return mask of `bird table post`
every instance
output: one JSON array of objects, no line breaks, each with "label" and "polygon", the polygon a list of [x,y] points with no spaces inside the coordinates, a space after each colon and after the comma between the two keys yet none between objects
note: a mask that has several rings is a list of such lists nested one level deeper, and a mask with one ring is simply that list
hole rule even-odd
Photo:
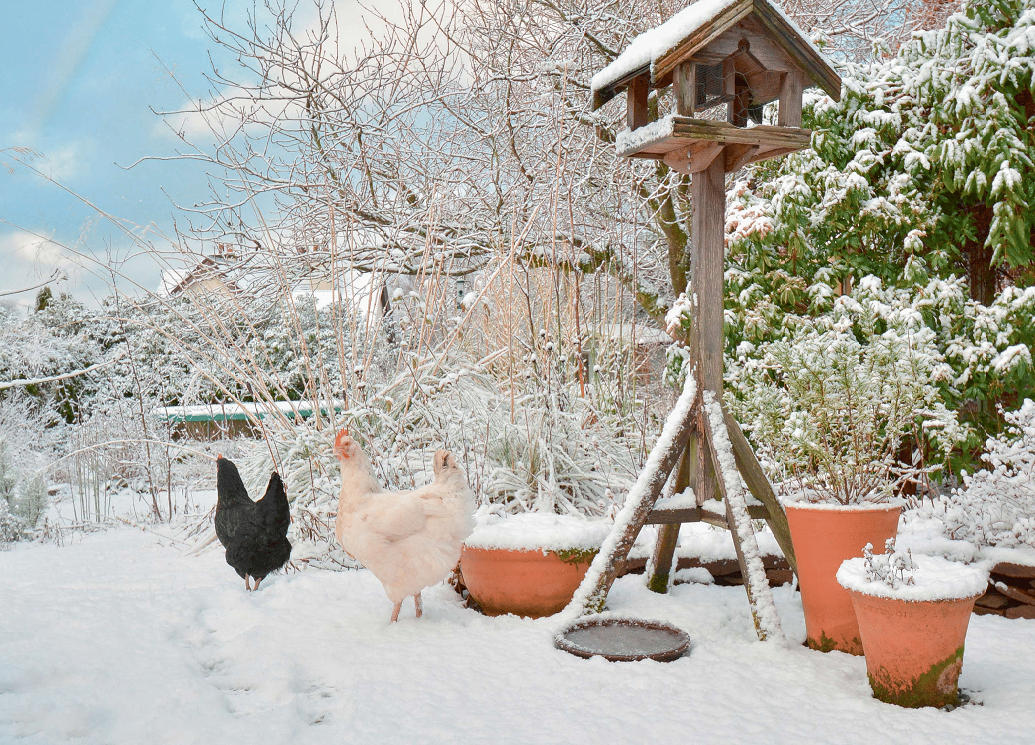
[{"label": "bird table post", "polygon": [[[809,147],[812,132],[801,128],[803,87],[814,85],[839,101],[841,81],[829,60],[776,4],[761,0],[697,0],[658,27],[639,35],[620,56],[592,79],[595,109],[625,90],[627,97],[627,129],[617,136],[616,147],[620,156],[661,161],[674,171],[690,175],[692,183],[692,243],[690,299],[693,314],[689,345],[697,380],[698,405],[679,480],[693,488],[698,509],[656,509],[621,529],[628,535],[610,545],[628,545],[645,523],[661,524],[649,586],[663,592],[669,575],[679,523],[701,520],[733,530],[746,589],[760,639],[779,629],[766,619],[772,601],[748,517],[763,514],[792,568],[796,568],[786,517],[749,444],[722,404],[724,335],[723,328],[725,177],[746,165]],[[649,112],[665,108],[650,105],[650,97],[669,87],[673,90],[675,113],[650,123]],[[762,124],[765,105],[778,102],[777,125]],[[724,119],[703,118],[703,113],[726,106]]]}]

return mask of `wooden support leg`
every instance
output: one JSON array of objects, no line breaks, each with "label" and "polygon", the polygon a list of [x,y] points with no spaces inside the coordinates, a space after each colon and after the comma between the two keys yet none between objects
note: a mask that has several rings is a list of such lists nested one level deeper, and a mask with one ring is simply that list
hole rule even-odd
[{"label": "wooden support leg", "polygon": [[659,525],[658,536],[654,551],[652,562],[652,571],[648,579],[647,586],[651,591],[662,594],[667,593],[673,562],[674,552],[677,545],[680,527],[679,523]]},{"label": "wooden support leg", "polygon": [[[651,573],[648,579],[647,585],[650,590],[662,594],[667,593],[672,568],[674,552],[677,547],[680,523],[659,525],[657,539],[651,563]],[[681,494],[691,485],[690,462],[690,450],[696,439],[695,435],[691,433],[690,442],[680,459],[673,490],[673,494]]]},{"label": "wooden support leg", "polygon": [[791,569],[797,574],[796,559],[794,552],[785,510],[776,498],[775,493],[743,432],[736,421],[723,406],[723,415],[738,469],[752,495],[764,505],[768,514],[766,521],[773,533]]}]

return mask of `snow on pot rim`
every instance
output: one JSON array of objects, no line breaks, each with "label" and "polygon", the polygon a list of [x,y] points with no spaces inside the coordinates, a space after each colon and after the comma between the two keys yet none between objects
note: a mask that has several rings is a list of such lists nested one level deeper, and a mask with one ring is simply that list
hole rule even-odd
[{"label": "snow on pot rim", "polygon": [[856,557],[843,562],[836,575],[838,583],[847,590],[870,596],[913,602],[929,602],[970,599],[983,594],[988,584],[988,569],[981,565],[966,565],[937,556],[912,556],[915,568],[912,574],[914,585],[902,584],[894,589],[881,581],[868,580],[864,557]]},{"label": "snow on pot rim", "polygon": [[837,511],[841,512],[862,511],[885,510],[889,511],[907,507],[906,499],[894,498],[879,502],[873,501],[863,501],[846,505],[838,502],[825,501],[821,502],[807,502],[808,494],[797,493],[792,495],[780,495],[780,501],[784,507],[792,507],[796,509],[823,511]]},{"label": "snow on pot rim", "polygon": [[597,551],[613,527],[611,520],[533,512],[513,514],[499,514],[490,512],[484,507],[476,511],[474,531],[464,544],[469,548],[486,549],[563,551],[575,549],[582,551]]}]

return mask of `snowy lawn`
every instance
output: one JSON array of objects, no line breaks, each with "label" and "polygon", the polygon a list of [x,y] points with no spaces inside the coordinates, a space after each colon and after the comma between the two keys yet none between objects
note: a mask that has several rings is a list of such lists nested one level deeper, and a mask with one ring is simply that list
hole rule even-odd
[{"label": "snowy lawn", "polygon": [[985,616],[972,618],[961,682],[973,703],[952,711],[900,709],[871,699],[862,658],[807,651],[799,599],[786,585],[773,592],[790,648],[756,642],[742,588],[683,584],[664,597],[647,592],[639,575],[618,580],[609,603],[614,611],[668,620],[692,635],[693,651],[675,663],[612,663],[574,658],[551,647],[556,621],[485,617],[465,608],[444,585],[426,592],[425,617],[417,621],[409,604],[400,623],[388,625],[391,605],[375,578],[366,571],[337,573],[315,570],[269,577],[258,593],[248,594],[217,548],[193,558],[151,534],[125,528],[87,536],[72,546],[22,545],[0,555],[0,742],[76,743],[361,743],[422,742],[639,743],[658,741],[761,743],[1031,743],[1035,726],[1035,621]]}]

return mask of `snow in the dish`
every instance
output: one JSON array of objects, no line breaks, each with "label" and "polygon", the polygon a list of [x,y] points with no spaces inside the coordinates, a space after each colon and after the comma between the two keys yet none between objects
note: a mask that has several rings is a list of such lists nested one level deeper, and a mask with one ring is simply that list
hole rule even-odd
[{"label": "snow in the dish", "polygon": [[676,46],[684,39],[720,13],[741,0],[697,0],[660,25],[637,36],[621,54],[605,68],[592,77],[591,86],[595,92],[650,64],[652,68],[655,61]]},{"label": "snow in the dish", "polygon": [[538,513],[498,514],[483,507],[475,514],[476,524],[473,534],[465,541],[467,546],[475,548],[492,548],[526,550],[597,550],[611,530],[612,523],[605,519],[593,519],[575,516]]},{"label": "snow in the dish", "polygon": [[988,570],[978,565],[967,565],[937,556],[913,555],[912,584],[901,584],[893,588],[882,581],[869,581],[863,557],[857,557],[845,561],[838,570],[837,581],[844,587],[862,594],[911,601],[930,601],[971,598],[984,593],[988,583]]},{"label": "snow in the dish", "polygon": [[680,584],[664,596],[648,591],[640,574],[619,578],[608,597],[615,614],[666,621],[691,636],[691,652],[673,663],[616,663],[579,659],[553,648],[556,619],[488,618],[464,607],[452,589],[440,584],[425,592],[425,617],[415,620],[409,606],[398,624],[387,624],[391,604],[377,580],[367,571],[334,572],[315,570],[269,576],[258,592],[248,594],[215,546],[197,556],[154,534],[125,527],[74,538],[66,546],[21,544],[0,556],[0,742],[54,745],[139,745],[143,743],[274,745],[461,743],[639,743],[661,741],[782,745],[806,742],[870,745],[874,743],[1028,743],[1035,695],[1035,621],[976,615],[971,621],[960,684],[974,703],[952,712],[901,709],[872,699],[863,657],[807,650],[799,595],[786,585],[773,591],[791,646],[758,644],[742,587]]},{"label": "snow in the dish", "polygon": [[687,417],[696,400],[697,390],[695,375],[691,373],[685,381],[683,390],[671,412],[640,474],[626,498],[624,505],[617,515],[613,528],[602,544],[579,588],[563,613],[563,622],[570,622],[582,614],[590,604],[597,585],[604,574],[613,564],[619,542],[631,524],[636,513],[644,508],[644,503],[648,496],[648,487],[658,475],[663,454],[672,449],[676,434]]},{"label": "snow in the dish", "polygon": [[637,150],[650,143],[671,136],[674,130],[674,115],[668,115],[634,130],[624,129],[616,136],[615,146],[618,153],[622,153]]},{"label": "snow in the dish", "polygon": [[731,528],[736,530],[750,582],[751,591],[759,625],[766,638],[772,640],[783,640],[784,636],[776,610],[746,504],[747,490],[736,464],[731,445],[723,418],[721,403],[717,400],[713,391],[705,390],[702,395],[711,435],[711,439],[726,490],[725,499],[735,523]]}]

